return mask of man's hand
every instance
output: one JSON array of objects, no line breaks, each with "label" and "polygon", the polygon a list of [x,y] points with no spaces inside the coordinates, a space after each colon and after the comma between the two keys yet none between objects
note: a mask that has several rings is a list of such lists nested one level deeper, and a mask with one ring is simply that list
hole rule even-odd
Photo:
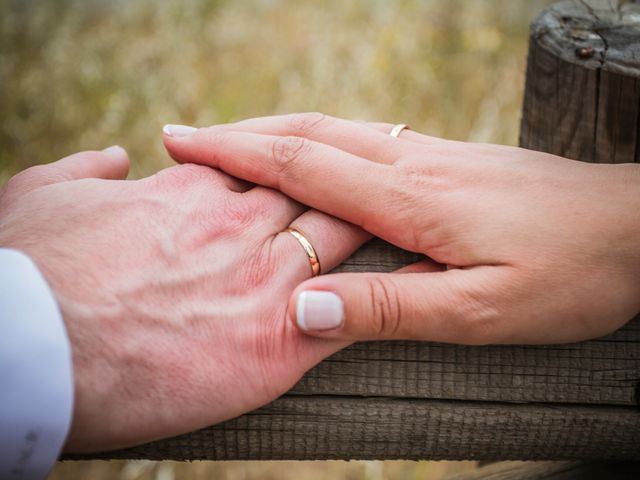
[{"label": "man's hand", "polygon": [[328,341],[305,336],[285,320],[287,300],[295,286],[312,275],[305,251],[291,234],[281,232],[291,224],[303,231],[316,248],[325,272],[343,260],[368,237],[360,229],[329,216],[308,209],[273,190],[248,184],[208,167],[192,165],[175,166],[143,180],[125,181],[129,162],[125,150],[115,147],[104,151],[79,153],[51,164],[34,167],[14,176],[0,196],[0,246],[24,251],[36,262],[48,281],[60,306],[72,345],[75,382],[74,419],[66,450],[77,452],[117,448],[174,435],[226,420],[269,402],[285,392],[314,364],[347,344],[343,341]]},{"label": "man's hand", "polygon": [[[429,256],[440,265],[424,261],[394,273],[335,274],[309,280],[298,287],[291,299],[290,313],[301,328],[316,337],[350,339],[420,339],[461,343],[553,343],[582,340],[602,335],[620,327],[640,310],[640,165],[593,165],[514,147],[454,142],[403,130],[399,138],[390,137],[391,125],[356,123],[315,113],[253,119],[204,129],[179,138],[165,137],[165,144],[174,160],[211,165],[239,178],[278,189],[297,200],[352,223],[400,247]],[[329,308],[338,296],[344,303],[344,312]]]}]

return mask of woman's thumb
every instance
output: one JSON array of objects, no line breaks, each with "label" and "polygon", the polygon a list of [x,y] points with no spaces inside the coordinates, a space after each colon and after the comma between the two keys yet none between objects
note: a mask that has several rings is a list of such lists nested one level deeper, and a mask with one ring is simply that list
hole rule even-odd
[{"label": "woman's thumb", "polygon": [[[475,322],[477,315],[487,310],[480,306],[482,299],[470,287],[474,271],[460,270],[450,270],[445,272],[427,273],[344,273],[328,275],[309,280],[301,284],[293,293],[289,306],[289,314],[299,329],[310,335],[328,338],[336,338],[352,340],[413,339],[467,343],[484,343],[483,332],[478,332],[476,327],[485,322]],[[478,299],[477,309],[474,304],[474,298]]]}]

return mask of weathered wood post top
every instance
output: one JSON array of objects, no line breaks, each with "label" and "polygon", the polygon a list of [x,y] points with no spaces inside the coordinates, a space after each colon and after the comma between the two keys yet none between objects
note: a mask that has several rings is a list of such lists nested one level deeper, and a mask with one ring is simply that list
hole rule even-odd
[{"label": "weathered wood post top", "polygon": [[524,147],[548,152],[587,162],[610,163],[625,163],[640,162],[640,150],[638,138],[640,130],[640,3],[621,0],[566,0],[556,4],[544,12],[532,23],[525,95],[520,142]]}]

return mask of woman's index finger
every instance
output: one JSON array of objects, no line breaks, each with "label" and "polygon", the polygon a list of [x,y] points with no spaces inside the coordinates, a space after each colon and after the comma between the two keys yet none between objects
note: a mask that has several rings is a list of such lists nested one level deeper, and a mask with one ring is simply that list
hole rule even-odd
[{"label": "woman's index finger", "polygon": [[396,185],[394,167],[369,161],[334,147],[299,137],[287,136],[283,137],[233,131],[218,134],[215,128],[201,129],[190,135],[180,137],[165,135],[165,145],[171,156],[178,162],[203,164],[220,169],[233,176],[279,190],[294,199],[307,205],[363,227],[375,235],[384,236],[386,223],[384,214]]}]

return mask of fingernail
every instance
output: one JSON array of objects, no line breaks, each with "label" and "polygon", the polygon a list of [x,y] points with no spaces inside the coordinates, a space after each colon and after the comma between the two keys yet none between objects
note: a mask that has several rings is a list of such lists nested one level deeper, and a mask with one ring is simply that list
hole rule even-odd
[{"label": "fingernail", "polygon": [[334,293],[326,291],[304,291],[299,294],[296,303],[296,320],[299,328],[305,331],[318,331],[335,329],[339,327],[343,324],[344,316],[344,307],[342,299]]},{"label": "fingernail", "polygon": [[178,125],[168,124],[163,127],[163,131],[166,135],[174,137],[184,137],[189,136],[196,132],[198,128],[182,125]]},{"label": "fingernail", "polygon": [[124,153],[126,153],[123,147],[122,147],[118,145],[113,145],[102,150],[102,152],[109,156],[120,156]]}]

